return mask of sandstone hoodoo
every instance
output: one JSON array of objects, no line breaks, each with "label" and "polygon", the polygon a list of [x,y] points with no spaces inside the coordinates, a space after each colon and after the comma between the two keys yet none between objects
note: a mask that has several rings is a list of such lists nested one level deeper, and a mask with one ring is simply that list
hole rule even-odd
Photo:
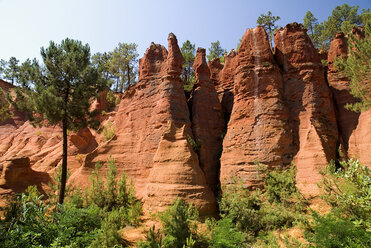
[{"label": "sandstone hoodoo", "polygon": [[255,187],[261,182],[261,178],[259,174],[258,164],[268,166],[268,168],[279,167],[290,164],[292,155],[291,137],[287,121],[288,114],[283,97],[283,89],[280,71],[274,60],[270,47],[267,35],[262,27],[258,27],[254,29],[248,29],[243,37],[238,55],[235,59],[237,65],[234,86],[234,101],[233,108],[223,144],[223,151],[221,159],[221,175],[220,177],[222,185],[227,185],[233,182],[232,178],[241,179],[246,187]]},{"label": "sandstone hoodoo", "polygon": [[306,33],[306,29],[300,24],[292,23],[277,32],[274,39],[275,45],[277,62],[282,66],[284,86],[284,92],[289,112],[289,123],[293,136],[293,145],[292,150],[294,153],[293,161],[298,170],[297,175],[297,182],[300,189],[304,192],[311,194],[317,193],[317,183],[321,177],[317,170],[325,167],[331,160],[336,159],[336,153],[338,137],[338,132],[331,92],[325,78],[324,70],[317,52],[310,39]]},{"label": "sandstone hoodoo", "polygon": [[210,73],[205,56],[206,50],[198,47],[193,67],[195,74],[196,80],[191,99],[192,103],[192,131],[194,135],[194,139],[199,147],[199,159],[201,167],[205,173],[207,183],[211,188],[215,188],[219,181],[219,159],[222,143],[222,134],[225,128],[221,105],[213,83],[210,79]]},{"label": "sandstone hoodoo", "polygon": [[[182,56],[175,34],[168,35],[168,49],[161,45],[152,43],[140,60],[138,82],[129,88],[121,95],[116,95],[120,103],[112,110],[107,98],[107,92],[102,92],[92,107],[102,113],[98,118],[103,123],[100,130],[85,129],[69,133],[68,166],[72,173],[71,179],[78,185],[87,186],[92,171],[98,161],[105,163],[111,156],[115,161],[118,177],[124,171],[133,182],[138,196],[144,203],[144,208],[149,211],[161,211],[178,197],[196,205],[203,215],[214,214],[216,209],[215,193],[220,185],[227,186],[236,180],[242,180],[245,187],[252,189],[260,186],[263,178],[261,171],[262,167],[270,169],[297,166],[297,183],[302,193],[309,195],[318,194],[316,183],[321,179],[318,170],[325,167],[330,161],[339,157],[337,153],[339,147],[346,158],[357,156],[363,164],[371,163],[370,151],[371,135],[371,109],[360,114],[347,110],[344,104],[356,102],[349,92],[349,79],[340,74],[333,66],[335,57],[346,56],[348,52],[347,37],[340,33],[335,36],[328,54],[328,74],[317,51],[313,46],[303,26],[293,22],[276,32],[273,53],[264,29],[259,26],[253,29],[247,29],[238,52],[233,50],[224,56],[224,64],[218,58],[206,63],[205,49],[199,48],[194,61],[195,84],[187,102],[181,78],[182,66]],[[0,124],[0,201],[5,200],[4,196],[19,192],[31,184],[36,184],[45,190],[50,175],[62,161],[61,127],[46,125],[35,129],[26,119],[25,114],[15,111],[13,117]],[[6,92],[10,92],[13,86],[0,80],[0,87]],[[364,36],[361,29],[353,29],[354,34],[360,38]],[[101,173],[108,169],[103,165]]]},{"label": "sandstone hoodoo", "polygon": [[139,63],[139,79],[138,83],[125,92],[118,107],[117,112],[112,121],[114,127],[115,137],[100,146],[94,151],[87,155],[84,166],[77,171],[72,177],[76,182],[87,182],[92,169],[97,161],[106,161],[110,155],[114,160],[117,166],[118,174],[125,171],[129,178],[133,179],[137,194],[140,198],[145,199],[146,194],[146,186],[149,181],[148,177],[154,163],[153,160],[160,143],[161,138],[167,127],[167,122],[170,121],[178,127],[185,126],[184,128],[189,135],[193,137],[191,130],[191,123],[187,104],[180,75],[182,67],[182,56],[177,43],[177,40],[174,34],[170,34],[168,40],[168,52],[163,46],[152,43]]},{"label": "sandstone hoodoo", "polygon": [[168,126],[163,135],[153,160],[154,163],[150,173],[147,188],[147,194],[144,199],[145,203],[144,207],[150,211],[161,211],[165,210],[166,206],[171,205],[177,197],[181,198],[195,205],[199,211],[201,215],[210,215],[215,213],[216,209],[216,201],[213,193],[207,185],[204,174],[199,165],[198,157],[188,140],[189,135],[184,125],[178,129],[171,120],[169,121]]},{"label": "sandstone hoodoo", "polygon": [[225,55],[225,61],[223,69],[221,72],[220,80],[216,86],[217,92],[221,103],[226,124],[228,123],[233,108],[234,96],[234,83],[235,71],[237,67],[236,53],[234,49],[231,52]]}]

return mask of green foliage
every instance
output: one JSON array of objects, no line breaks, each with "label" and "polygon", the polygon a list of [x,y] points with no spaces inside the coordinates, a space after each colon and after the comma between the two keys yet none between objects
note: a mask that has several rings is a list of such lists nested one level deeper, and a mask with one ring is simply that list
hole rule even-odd
[{"label": "green foliage", "polygon": [[330,215],[321,216],[313,212],[314,221],[313,234],[308,234],[307,239],[314,245],[313,247],[366,247],[371,247],[371,232],[359,227],[353,222],[348,219],[345,219],[335,215],[329,214]]},{"label": "green foliage", "polygon": [[106,183],[105,186],[99,172],[102,166],[100,163],[97,163],[95,168],[90,178],[91,184],[87,197],[85,206],[94,205],[105,211],[112,212],[110,218],[115,220],[120,227],[122,227],[127,224],[136,225],[139,223],[141,212],[142,214],[142,207],[140,201],[136,199],[134,187],[132,183],[127,186],[127,181],[126,174],[123,172],[119,181],[116,180],[117,175],[116,166],[113,159],[111,157],[107,162],[108,166],[108,170],[106,174]]},{"label": "green foliage", "polygon": [[[119,235],[118,230],[126,225],[138,225],[141,212],[141,204],[135,197],[135,193],[132,185],[128,185],[125,174],[122,175],[120,181],[116,181],[116,168],[113,160],[111,158],[108,162],[109,169],[106,175],[105,184],[99,175],[97,168],[93,174],[91,189],[86,192],[84,197],[80,191],[67,191],[65,205],[59,205],[53,197],[48,201],[43,201],[43,196],[38,193],[36,187],[30,187],[25,193],[18,196],[10,203],[5,212],[5,216],[4,220],[0,220],[0,247],[108,247],[123,247],[128,244]],[[51,189],[56,189],[56,183]],[[58,180],[59,176],[54,179]]]},{"label": "green foliage", "polygon": [[193,85],[195,81],[195,77],[193,69],[193,64],[194,62],[196,49],[195,48],[195,44],[193,44],[188,40],[183,43],[183,44],[181,48],[181,52],[183,57],[183,68],[181,76],[183,82],[184,88],[187,91],[191,91],[193,87]]},{"label": "green foliage", "polygon": [[231,218],[223,218],[217,221],[213,220],[207,220],[208,227],[211,231],[210,247],[217,248],[238,248],[243,247],[246,235],[245,233],[238,231],[233,222]]},{"label": "green foliage", "polygon": [[296,186],[295,176],[297,171],[295,166],[291,166],[290,168],[282,171],[276,169],[268,173],[266,180],[266,185],[265,189],[266,189],[265,195],[267,199],[270,203],[276,202],[277,203],[282,203],[286,204],[293,196],[298,194],[298,190]]},{"label": "green foliage", "polygon": [[99,53],[94,54],[91,59],[92,61],[92,65],[97,71],[99,75],[99,80],[101,80],[102,84],[107,86],[109,88],[113,85],[114,81],[113,82],[114,75],[110,72],[109,67],[109,62],[112,58],[112,52],[106,52],[102,53],[98,52]]},{"label": "green foliage", "polygon": [[52,207],[42,200],[43,196],[38,193],[36,187],[30,187],[26,192],[18,196],[14,199],[6,210],[6,218],[0,222],[0,244],[4,247],[87,247],[93,240],[101,223],[98,209],[94,208],[84,209],[78,209],[71,206],[59,206],[53,210]]},{"label": "green foliage", "polygon": [[365,38],[361,39],[355,38],[353,34],[350,34],[348,43],[349,47],[349,53],[348,58],[335,58],[335,66],[339,71],[350,79],[350,86],[351,94],[355,97],[359,99],[360,101],[356,103],[346,105],[347,108],[357,112],[366,111],[371,105],[371,84],[370,80],[371,76],[371,30],[371,19],[369,19],[366,25],[365,30]]},{"label": "green foliage", "polygon": [[187,139],[193,150],[195,152],[198,154],[200,149],[200,147],[201,145],[197,142],[189,135],[188,134]]},{"label": "green foliage", "polygon": [[153,224],[152,228],[149,229],[145,237],[145,241],[141,241],[137,246],[139,248],[162,248],[163,246],[163,240],[161,232],[158,229],[156,232],[155,227]]},{"label": "green foliage", "polygon": [[269,172],[265,178],[265,193],[258,189],[252,192],[246,189],[240,184],[233,185],[223,190],[223,196],[219,206],[222,218],[230,218],[239,230],[246,233],[250,242],[254,241],[259,235],[265,235],[269,230],[281,229],[291,227],[297,221],[302,220],[303,204],[297,193],[298,192],[294,181],[296,172],[295,169],[289,169],[281,171],[276,170]]},{"label": "green foliage", "polygon": [[111,108],[116,106],[119,103],[120,99],[119,97],[116,97],[112,91],[108,91],[107,96],[106,94],[106,99],[109,104]]},{"label": "green foliage", "polygon": [[112,122],[110,120],[104,125],[103,130],[103,134],[105,141],[108,141],[115,137],[115,126],[113,126]]},{"label": "green foliage", "polygon": [[304,27],[308,30],[308,34],[311,39],[313,44],[317,49],[321,49],[321,34],[323,30],[323,24],[319,24],[318,21],[318,19],[309,11],[308,10],[305,16],[304,15],[303,23]]},{"label": "green foliage", "polygon": [[281,18],[278,16],[272,16],[272,14],[269,10],[267,14],[267,15],[262,14],[258,17],[257,22],[257,24],[263,27],[267,33],[269,38],[271,47],[272,47],[272,43],[274,32],[279,28],[275,23]]},{"label": "green foliage", "polygon": [[112,75],[116,82],[115,91],[118,92],[123,92],[124,89],[126,89],[135,84],[135,80],[137,75],[137,67],[138,57],[137,48],[137,44],[133,43],[128,44],[126,43],[119,43],[117,47],[112,51],[112,57],[108,60],[107,67],[110,74]]},{"label": "green foliage", "polygon": [[12,85],[14,85],[17,81],[18,83],[19,75],[19,64],[18,66],[19,61],[15,57],[11,57],[7,63],[7,67],[5,69],[4,73],[5,79],[11,81]]},{"label": "green foliage", "polygon": [[178,248],[183,248],[183,246],[187,244],[187,240],[192,236],[197,238],[196,229],[196,222],[198,219],[198,213],[194,206],[186,204],[184,200],[177,198],[172,206],[171,206],[163,213],[159,216],[162,224],[164,236],[163,242],[165,247]]},{"label": "green foliage", "polygon": [[12,114],[10,112],[10,105],[2,88],[0,88],[0,122],[6,121],[8,119],[12,117]]},{"label": "green foliage", "polygon": [[211,46],[212,47],[208,48],[209,54],[207,56],[208,61],[210,61],[215,58],[219,58],[221,62],[224,62],[224,55],[227,51],[220,46],[220,42],[218,40],[215,42],[211,42]]},{"label": "green foliage", "polygon": [[371,178],[370,169],[366,166],[361,165],[357,160],[351,159],[348,162],[344,161],[339,162],[342,167],[343,168],[336,171],[335,166],[332,162],[327,168],[326,171],[322,172],[323,178],[321,185],[325,192],[323,198],[332,208],[332,213],[345,217],[363,227],[363,228],[371,231]]}]

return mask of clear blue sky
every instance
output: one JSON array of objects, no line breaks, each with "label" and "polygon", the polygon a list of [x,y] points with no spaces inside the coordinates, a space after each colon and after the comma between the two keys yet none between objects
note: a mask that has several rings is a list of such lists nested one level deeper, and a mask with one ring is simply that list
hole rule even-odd
[{"label": "clear blue sky", "polygon": [[282,19],[277,23],[282,26],[293,21],[301,22],[308,9],[321,21],[327,18],[335,7],[344,3],[351,5],[358,5],[362,8],[371,8],[371,0],[348,1],[328,0],[216,0],[190,0],[186,1],[174,0],[35,0],[0,0],[0,58],[7,60],[13,56],[23,61],[27,58],[40,57],[40,46],[48,46],[50,40],[59,42],[67,37],[80,40],[84,43],[89,43],[92,53],[110,51],[120,42],[134,42],[138,44],[138,51],[141,58],[152,41],[167,46],[167,36],[171,31],[178,37],[179,45],[188,39],[198,47],[208,48],[211,42],[219,40],[223,48],[229,50],[236,47],[238,40],[244,33],[247,28],[255,27],[257,17],[262,13],[266,14],[270,10],[273,15],[278,15]]}]

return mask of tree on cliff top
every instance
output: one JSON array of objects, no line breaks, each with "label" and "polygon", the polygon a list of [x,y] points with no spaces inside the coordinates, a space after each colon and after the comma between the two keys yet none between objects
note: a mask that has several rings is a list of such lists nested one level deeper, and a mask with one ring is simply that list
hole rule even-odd
[{"label": "tree on cliff top", "polygon": [[183,68],[182,72],[181,77],[183,81],[184,87],[188,89],[192,87],[195,79],[193,68],[193,64],[195,59],[195,54],[196,50],[195,48],[195,44],[193,44],[188,40],[183,43],[183,44],[181,48],[181,52],[183,57]]},{"label": "tree on cliff top", "polygon": [[318,23],[318,19],[316,18],[315,17],[311,11],[307,11],[306,15],[304,16],[303,23],[304,27],[308,30],[308,34],[311,39],[313,44],[317,49],[321,49],[321,34],[323,30],[323,26],[322,22],[321,24]]},{"label": "tree on cliff top", "polygon": [[366,111],[371,105],[371,19],[369,19],[365,27],[365,39],[359,39],[352,34],[349,35],[349,47],[348,49],[349,53],[347,59],[343,58],[335,58],[335,68],[345,75],[350,79],[350,89],[352,95],[361,101],[356,103],[346,105],[347,108],[357,112]]},{"label": "tree on cliff top", "polygon": [[113,75],[116,80],[116,84],[115,89],[116,92],[121,92],[125,89],[129,88],[131,85],[135,84],[135,79],[137,74],[136,65],[138,61],[137,44],[133,43],[128,44],[126,43],[119,43],[112,53],[111,57],[108,61],[108,68],[109,72]]},{"label": "tree on cliff top", "polygon": [[1,87],[0,90],[0,123],[8,119],[12,116],[9,112],[9,105],[10,105],[6,98],[6,95],[2,89]]},{"label": "tree on cliff top", "polygon": [[268,35],[271,47],[272,47],[272,43],[274,32],[275,30],[279,28],[275,23],[281,18],[278,16],[272,16],[272,14],[269,10],[267,14],[267,15],[262,14],[258,17],[257,22],[257,24],[262,26],[264,28]]},{"label": "tree on cliff top", "polygon": [[221,62],[224,62],[224,54],[227,51],[220,46],[220,42],[218,40],[215,42],[211,42],[211,46],[212,47],[208,48],[209,54],[207,56],[208,61],[210,61],[215,58],[219,58]]},{"label": "tree on cliff top", "polygon": [[[89,111],[91,99],[97,95],[104,87],[98,77],[97,69],[91,66],[90,61],[90,48],[88,44],[83,45],[80,41],[73,40],[67,38],[59,45],[51,41],[48,48],[41,47],[41,54],[45,67],[39,70],[39,75],[32,77],[33,87],[23,87],[25,94],[18,92],[15,106],[23,110],[27,110],[33,124],[40,124],[42,119],[46,119],[50,124],[62,124],[63,134],[63,151],[62,164],[61,185],[59,195],[59,203],[63,204],[66,183],[67,169],[67,130],[77,130],[89,126],[95,126],[98,124],[94,118],[94,113]],[[23,102],[22,106],[19,105]]]}]

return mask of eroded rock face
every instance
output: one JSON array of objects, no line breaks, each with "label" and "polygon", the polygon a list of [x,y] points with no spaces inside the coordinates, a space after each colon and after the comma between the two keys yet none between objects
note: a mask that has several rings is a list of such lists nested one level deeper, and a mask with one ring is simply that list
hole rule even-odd
[{"label": "eroded rock face", "polygon": [[317,52],[306,33],[306,29],[300,24],[292,23],[277,32],[274,38],[276,53],[276,57],[283,69],[284,90],[289,110],[289,125],[292,131],[293,137],[293,151],[295,155],[293,161],[298,169],[297,176],[297,182],[300,189],[304,192],[310,194],[317,194],[317,184],[321,177],[317,170],[325,167],[332,159],[336,159],[336,152],[338,137],[337,126],[331,93],[324,76],[324,70]]},{"label": "eroded rock face", "polygon": [[221,174],[220,179],[222,185],[227,185],[233,182],[233,177],[243,180],[244,186],[252,188],[258,186],[261,181],[258,169],[255,165],[257,162],[270,168],[279,167],[289,164],[292,158],[292,149],[290,146],[292,141],[290,132],[287,127],[288,112],[283,99],[283,88],[280,71],[275,62],[270,47],[267,35],[262,27],[258,27],[254,29],[248,29],[243,37],[240,49],[235,62],[237,65],[234,86],[234,103],[226,135],[223,144],[223,151],[221,159]]},{"label": "eroded rock face", "polygon": [[[333,65],[336,57],[342,57],[346,58],[348,54],[348,40],[342,32],[338,32],[331,43],[328,59],[328,64],[329,68],[328,75],[328,81],[334,97],[334,101],[336,109],[336,113],[339,129],[339,143],[341,144],[342,152],[346,158],[357,157],[363,164],[370,165],[371,161],[370,148],[371,138],[371,134],[369,131],[371,128],[371,109],[361,113],[354,112],[345,108],[346,104],[351,104],[357,102],[357,99],[350,94],[350,88],[349,86],[350,80],[335,69]],[[359,39],[364,38],[364,31],[360,28],[354,28],[352,31],[355,36]]]},{"label": "eroded rock face", "polygon": [[28,186],[35,185],[37,186],[39,191],[45,194],[44,189],[48,186],[46,186],[50,179],[48,174],[44,172],[39,172],[35,171],[31,168],[30,159],[27,157],[16,157],[5,161],[0,164],[0,206],[4,206],[8,197],[16,193],[20,193],[27,189]]},{"label": "eroded rock face", "polygon": [[227,125],[233,108],[234,96],[234,85],[235,71],[237,67],[237,54],[233,49],[229,54],[225,55],[225,61],[223,69],[221,73],[220,81],[216,86],[217,91],[222,107],[225,120]]},{"label": "eroded rock face", "polygon": [[199,166],[198,158],[187,138],[189,135],[186,130],[185,126],[178,128],[169,120],[168,126],[162,137],[155,155],[153,159],[153,167],[148,178],[147,193],[144,199],[145,203],[144,208],[150,211],[161,211],[165,210],[167,206],[172,204],[177,197],[181,198],[195,205],[199,211],[201,215],[209,215],[215,213],[216,209],[216,202],[213,193],[209,188],[206,183],[205,177],[203,172]]},{"label": "eroded rock face", "polygon": [[200,166],[205,173],[207,183],[211,188],[215,188],[219,180],[219,158],[222,147],[222,134],[225,128],[221,105],[213,83],[210,79],[210,73],[205,56],[206,50],[198,47],[193,67],[195,74],[196,80],[191,99],[192,99],[192,131],[194,136],[195,142],[199,144]]},{"label": "eroded rock face", "polygon": [[152,43],[139,63],[139,82],[124,93],[116,114],[111,120],[115,129],[115,138],[100,146],[94,151],[87,155],[84,166],[77,171],[71,178],[74,178],[82,184],[89,184],[88,178],[92,169],[97,161],[101,161],[106,162],[110,155],[115,161],[119,175],[124,170],[130,178],[132,178],[136,188],[137,195],[142,198],[146,195],[146,187],[150,171],[153,166],[153,159],[158,148],[162,135],[166,128],[168,121],[172,121],[176,126],[181,126],[185,125],[185,130],[191,135],[189,113],[180,75],[182,67],[182,57],[175,35],[170,34],[168,39],[169,53],[163,46]]}]

